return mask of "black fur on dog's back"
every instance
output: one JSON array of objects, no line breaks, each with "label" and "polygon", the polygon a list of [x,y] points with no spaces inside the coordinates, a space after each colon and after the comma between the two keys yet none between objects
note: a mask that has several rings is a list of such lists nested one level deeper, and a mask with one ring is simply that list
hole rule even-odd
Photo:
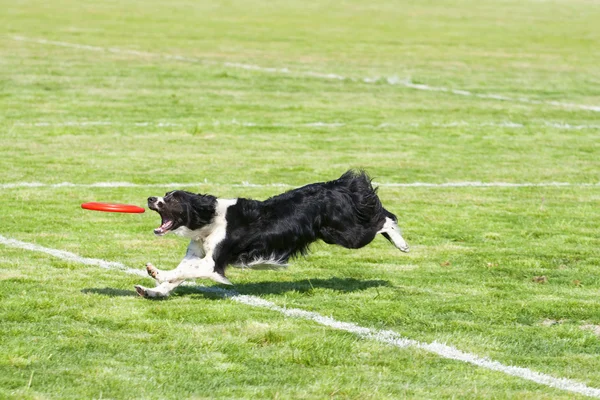
[{"label": "black fur on dog's back", "polygon": [[367,174],[362,171],[348,171],[338,179],[332,181],[312,184],[261,201],[239,198],[235,204],[227,208],[226,217],[227,224],[225,239],[220,243],[215,255],[215,271],[223,274],[226,264],[237,264],[246,265],[262,260],[268,260],[276,264],[284,264],[293,256],[306,253],[310,243],[320,239],[330,244],[337,244],[347,248],[360,248],[371,242],[382,227],[387,217],[397,220],[395,216],[384,209]]}]

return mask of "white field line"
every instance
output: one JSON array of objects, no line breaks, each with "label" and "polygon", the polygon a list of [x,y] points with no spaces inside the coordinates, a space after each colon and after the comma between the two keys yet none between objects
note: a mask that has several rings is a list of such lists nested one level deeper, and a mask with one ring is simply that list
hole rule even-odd
[{"label": "white field line", "polygon": [[199,122],[180,123],[172,122],[135,122],[93,121],[38,122],[15,122],[13,126],[26,127],[83,127],[106,126],[167,127],[198,126],[211,126],[215,127],[222,126],[265,127],[305,127],[328,128],[350,127],[352,128],[361,127],[379,129],[385,128],[406,127],[429,127],[442,128],[465,127],[498,127],[512,129],[532,128],[549,127],[564,130],[573,130],[600,129],[600,124],[572,124],[561,122],[544,121],[540,124],[526,124],[508,121],[471,123],[466,121],[436,122],[415,122],[368,124],[352,124],[337,122],[324,122],[320,121],[301,123],[286,123],[268,122],[262,123],[239,121],[234,119],[225,121]]},{"label": "white field line", "polygon": [[311,71],[292,71],[287,68],[274,68],[242,63],[227,62],[221,63],[209,60],[162,53],[157,53],[109,47],[93,46],[67,42],[17,36],[11,36],[12,40],[72,48],[89,51],[118,53],[144,57],[152,57],[180,61],[224,66],[224,67],[288,75],[313,77],[322,79],[345,80],[368,83],[377,83],[381,82],[393,85],[403,86],[411,89],[434,92],[442,92],[456,95],[509,102],[516,102],[532,104],[541,104],[570,109],[578,109],[596,112],[600,112],[600,106],[580,104],[546,100],[537,100],[524,97],[516,97],[487,93],[476,93],[465,90],[431,86],[424,84],[414,83],[409,80],[404,80],[397,77],[373,78],[368,77],[359,79],[331,73],[323,73]]},{"label": "white field line", "polygon": [[[33,188],[63,188],[67,187],[82,188],[175,188],[213,186],[228,187],[265,188],[276,187],[287,188],[298,187],[303,185],[293,185],[285,183],[279,183],[257,184],[248,182],[236,183],[211,183],[205,180],[204,182],[172,183],[156,183],[140,184],[128,182],[114,182],[76,183],[67,182],[55,183],[27,182],[20,182],[4,183],[0,184],[0,189]],[[385,183],[373,182],[374,186],[383,187],[426,188],[466,188],[470,187],[477,188],[497,187],[502,188],[545,187],[600,187],[600,183],[580,183],[558,182],[526,183],[494,182],[489,182],[468,181],[464,182],[432,183],[419,182],[405,183]]]},{"label": "white field line", "polygon": [[[192,286],[199,292],[212,293],[252,307],[262,308],[277,312],[285,316],[295,318],[313,321],[321,325],[335,329],[352,333],[364,339],[373,340],[400,348],[416,348],[436,354],[444,358],[460,361],[477,366],[527,380],[550,387],[591,397],[600,398],[600,389],[590,387],[580,382],[565,378],[559,378],[522,367],[506,365],[488,358],[465,352],[446,344],[437,342],[427,343],[406,338],[391,330],[381,330],[359,326],[353,323],[338,321],[333,318],[300,309],[282,307],[259,297],[248,295],[242,295],[233,290],[227,290],[216,287]],[[35,244],[8,238],[0,235],[0,244],[10,247],[44,253],[63,260],[101,267],[107,269],[113,269],[140,276],[148,277],[144,271],[129,268],[119,262],[111,262],[100,259],[81,257],[73,253],[49,248]]]},{"label": "white field line", "polygon": [[386,78],[387,83],[394,85],[403,85],[403,86],[419,90],[449,93],[464,96],[470,96],[485,99],[490,99],[509,102],[516,102],[534,104],[545,104],[568,109],[578,109],[597,112],[600,112],[600,106],[579,104],[544,100],[537,100],[524,97],[513,97],[502,95],[486,93],[476,93],[464,90],[454,89],[443,87],[437,87],[424,84],[419,84],[413,83],[408,80],[402,80],[396,77]]},{"label": "white field line", "polygon": [[51,127],[72,126],[77,127],[100,126],[129,126],[146,127],[150,126],[157,127],[170,127],[193,126],[211,126],[215,127],[222,126],[268,127],[332,127],[342,127],[346,124],[335,122],[330,123],[326,122],[292,123],[262,123],[246,122],[234,120],[229,121],[195,122],[188,123],[156,122],[137,122],[127,123],[107,121],[78,121],[56,122],[34,122],[30,123],[22,122],[17,122],[12,125],[17,126],[44,127]]},{"label": "white field line", "polygon": [[130,274],[133,274],[147,277],[147,274],[143,271],[130,268],[119,262],[112,262],[98,259],[82,257],[70,252],[48,248],[35,244],[8,238],[0,235],[0,244],[10,247],[44,253],[64,260],[93,266],[97,266],[105,269],[114,270],[120,270]]}]

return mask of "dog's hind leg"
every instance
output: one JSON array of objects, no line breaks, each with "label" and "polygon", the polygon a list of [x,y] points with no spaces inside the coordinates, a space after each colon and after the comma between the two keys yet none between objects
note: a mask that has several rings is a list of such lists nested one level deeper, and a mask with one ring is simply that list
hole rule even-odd
[{"label": "dog's hind leg", "polygon": [[397,224],[392,214],[388,212],[390,216],[386,216],[383,226],[377,233],[380,233],[400,250],[404,252],[409,252],[409,247],[403,237],[402,237],[400,229]]}]

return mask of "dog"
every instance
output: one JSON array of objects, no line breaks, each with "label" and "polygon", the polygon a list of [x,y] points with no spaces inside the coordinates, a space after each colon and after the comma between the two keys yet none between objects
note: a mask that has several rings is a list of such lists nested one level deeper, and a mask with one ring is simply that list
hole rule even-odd
[{"label": "dog", "polygon": [[401,251],[408,252],[409,248],[400,231],[397,217],[383,207],[368,175],[363,171],[349,170],[338,179],[332,181],[310,184],[261,201],[243,198],[229,199],[177,190],[166,193],[164,197],[148,197],[148,207],[161,215],[161,225],[153,231],[156,235],[161,236],[169,232],[191,239],[185,257],[175,269],[170,271],[160,270],[148,263],[146,267],[147,273],[156,280],[157,286],[153,288],[135,286],[137,293],[144,297],[164,297],[187,279],[209,278],[221,284],[232,285],[225,275],[225,268],[229,265],[244,267],[277,267],[286,266],[289,259],[298,255],[305,255],[310,244],[318,240],[352,249],[360,248],[370,243],[380,233]]}]

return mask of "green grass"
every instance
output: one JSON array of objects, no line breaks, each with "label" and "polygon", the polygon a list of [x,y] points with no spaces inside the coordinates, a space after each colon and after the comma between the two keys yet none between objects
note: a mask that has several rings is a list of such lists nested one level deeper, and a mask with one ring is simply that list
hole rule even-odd
[{"label": "green grass", "polygon": [[[78,208],[83,201],[113,201],[144,205],[145,197],[163,194],[173,182],[207,182],[191,189],[224,197],[267,198],[284,188],[239,186],[242,182],[297,185],[335,178],[350,167],[365,167],[378,182],[543,182],[598,183],[599,113],[551,105],[552,101],[598,106],[600,7],[595,1],[505,1],[337,2],[317,1],[135,2],[0,0],[0,184],[16,182],[70,183],[129,182],[163,186],[118,188],[68,187],[1,188],[0,235],[92,258],[116,261],[141,270],[147,261],[170,270],[182,259],[187,243],[178,237],[154,238],[159,216],[94,213]],[[413,349],[401,349],[182,287],[164,302],[137,298],[132,286],[150,280],[2,245],[0,253],[0,398],[29,399],[102,398],[249,398],[388,398],[579,398],[572,394]],[[317,243],[309,254],[282,271],[227,270],[239,293],[261,297],[278,305],[307,310],[366,327],[391,330],[421,342],[439,341],[480,356],[600,387],[600,340],[592,328],[600,325],[598,208],[600,186],[503,188],[379,188],[385,207],[398,215],[412,253],[402,255],[381,237],[357,252]],[[501,101],[362,81],[365,77],[394,77],[433,86],[540,101],[536,103]],[[15,36],[196,58],[196,63],[113,51],[97,51],[14,40]],[[227,61],[289,70],[293,73],[273,73],[228,67]],[[354,79],[338,80],[306,76],[311,72],[339,74]],[[108,124],[85,126],[64,124],[84,121]],[[583,129],[562,129],[557,124],[584,125]],[[306,125],[315,122],[343,124],[323,127]],[[522,124],[521,129],[502,125],[508,122]]]}]

